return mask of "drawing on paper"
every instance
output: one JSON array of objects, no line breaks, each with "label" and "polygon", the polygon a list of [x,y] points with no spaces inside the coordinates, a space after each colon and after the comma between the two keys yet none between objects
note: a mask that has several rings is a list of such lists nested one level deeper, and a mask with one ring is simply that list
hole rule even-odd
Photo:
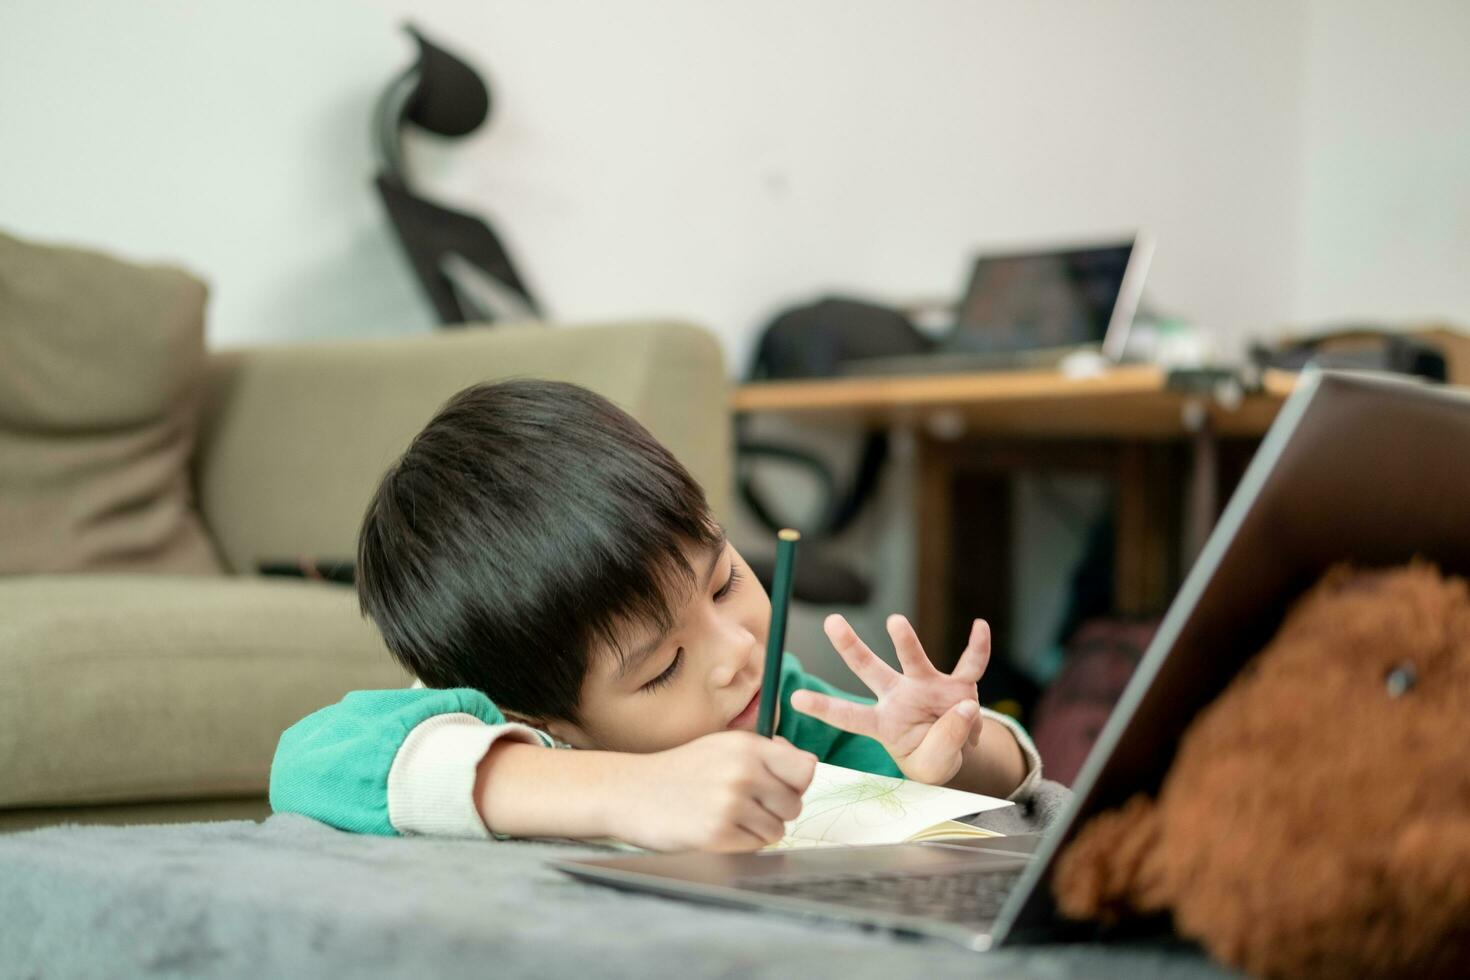
[{"label": "drawing on paper", "polygon": [[804,796],[802,815],[788,827],[787,839],[797,838],[805,844],[845,843],[854,831],[862,831],[864,836],[889,826],[900,827],[917,806],[944,795],[942,790],[921,783],[824,766],[820,766],[812,785]]}]

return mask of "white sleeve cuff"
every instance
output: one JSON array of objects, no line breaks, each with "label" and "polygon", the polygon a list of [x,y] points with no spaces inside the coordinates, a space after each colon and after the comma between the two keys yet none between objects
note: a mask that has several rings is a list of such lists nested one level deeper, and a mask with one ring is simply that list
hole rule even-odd
[{"label": "white sleeve cuff", "polygon": [[477,810],[474,792],[478,765],[497,739],[508,738],[538,745],[550,745],[549,740],[530,726],[512,723],[490,725],[468,712],[432,716],[414,727],[397,751],[388,776],[388,819],[394,830],[403,835],[484,838],[491,836]]},{"label": "white sleeve cuff", "polygon": [[1042,777],[1042,760],[1029,735],[1017,720],[1006,714],[982,707],[982,715],[986,721],[999,723],[1010,731],[1020,748],[1027,766],[1027,774],[1014,791],[1006,798],[1013,801],[1023,799],[1031,794]]}]

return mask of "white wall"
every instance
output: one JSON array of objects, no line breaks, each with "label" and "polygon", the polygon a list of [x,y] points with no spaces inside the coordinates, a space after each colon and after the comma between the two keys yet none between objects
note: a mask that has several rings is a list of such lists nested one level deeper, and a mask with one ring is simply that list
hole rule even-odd
[{"label": "white wall", "polygon": [[4,0],[0,19],[0,228],[36,237],[105,247],[132,257],[183,262],[208,278],[212,287],[210,337],[228,343],[428,329],[431,321],[389,237],[368,183],[371,161],[365,120],[378,86],[407,54],[385,13],[349,0],[313,0],[309,3],[166,0],[132,3]]},{"label": "white wall", "polygon": [[1298,280],[1293,318],[1306,323],[1336,319],[1450,320],[1470,329],[1470,56],[1470,5],[1460,0],[1418,0],[1411,4],[1387,4],[1357,0],[1310,0],[1307,13],[1301,161],[1302,213],[1296,260]]},{"label": "white wall", "polygon": [[1150,291],[1159,305],[1235,332],[1278,319],[1290,305],[1294,253],[1301,18],[1297,9],[1266,3],[1066,2],[682,2],[678,0],[426,2],[84,3],[9,0],[0,14],[0,225],[32,235],[96,243],[133,255],[186,260],[215,284],[211,338],[220,343],[427,329],[430,320],[394,251],[371,191],[367,123],[370,101],[410,54],[395,25],[408,15],[493,77],[499,110],[486,131],[444,147],[418,141],[413,158],[436,193],[491,215],[555,315],[576,319],[669,312],[707,323],[727,340],[734,369],[743,364],[751,334],[772,310],[826,288],[893,297],[953,293],[974,247],[1152,226],[1161,238]]}]

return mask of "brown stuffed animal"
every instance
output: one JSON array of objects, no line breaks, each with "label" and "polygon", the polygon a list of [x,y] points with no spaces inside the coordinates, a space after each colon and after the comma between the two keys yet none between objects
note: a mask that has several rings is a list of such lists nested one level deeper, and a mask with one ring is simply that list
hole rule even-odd
[{"label": "brown stuffed animal", "polygon": [[1419,563],[1382,573],[1335,567],[1291,612],[1276,637],[1188,728],[1156,802],[1142,796],[1091,820],[1064,853],[1052,883],[1060,910],[1073,918],[1115,922],[1130,915],[1170,912],[1177,932],[1198,941],[1220,962],[1265,977],[1470,977],[1470,598],[1464,578],[1445,578],[1429,564]]}]

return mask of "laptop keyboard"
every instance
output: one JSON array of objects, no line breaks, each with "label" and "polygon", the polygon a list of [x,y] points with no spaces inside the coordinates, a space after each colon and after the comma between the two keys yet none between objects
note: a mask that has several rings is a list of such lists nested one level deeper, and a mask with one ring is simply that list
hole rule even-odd
[{"label": "laptop keyboard", "polygon": [[741,889],[778,896],[823,902],[878,912],[970,924],[985,924],[995,921],[1007,895],[1020,876],[1020,869],[956,871],[930,874],[875,872],[820,876],[803,875],[790,877],[766,876],[741,879],[733,883]]}]

